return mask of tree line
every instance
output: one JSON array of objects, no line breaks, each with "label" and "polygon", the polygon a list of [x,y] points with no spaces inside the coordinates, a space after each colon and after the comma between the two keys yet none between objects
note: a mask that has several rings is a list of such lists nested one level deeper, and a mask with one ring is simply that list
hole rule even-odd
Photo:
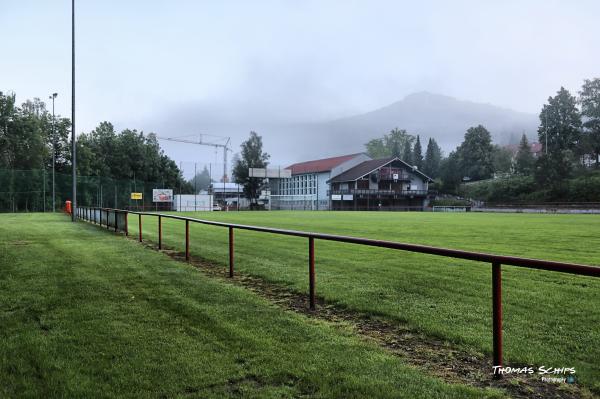
[{"label": "tree line", "polygon": [[[57,115],[54,119],[43,101],[37,98],[24,102],[20,107],[16,103],[16,94],[0,92],[0,200],[0,210],[35,210],[50,209],[51,197],[51,174],[54,152],[55,160],[57,203],[61,206],[71,195],[71,168],[70,119]],[[130,189],[142,187],[146,190],[145,196],[151,195],[151,186],[174,188],[180,188],[182,193],[191,193],[192,185],[184,179],[177,165],[162,151],[154,134],[145,134],[141,131],[126,129],[118,133],[110,122],[103,122],[90,132],[78,135],[77,144],[78,201],[83,205],[97,204],[101,201],[100,192],[105,199],[104,204],[113,206],[113,202],[123,204],[128,200]]]},{"label": "tree line", "polygon": [[[467,129],[462,143],[445,158],[434,139],[429,139],[426,152],[423,157],[420,136],[397,128],[380,138],[372,139],[364,145],[370,157],[378,158],[396,156],[417,167],[436,181],[434,185],[441,192],[459,194],[464,182],[475,182],[498,177],[513,179],[526,191],[533,192],[540,191],[539,199],[557,199],[565,196],[569,180],[590,172],[590,168],[598,170],[600,162],[600,79],[584,80],[577,98],[563,87],[544,105],[539,115],[540,122],[537,132],[537,138],[542,147],[541,153],[534,156],[527,136],[523,134],[516,154],[507,148],[494,144],[490,132],[482,125],[474,126]],[[578,195],[585,191],[579,183],[577,191]],[[577,195],[570,195],[571,200],[577,200]]]},{"label": "tree line", "polygon": [[421,140],[419,135],[412,135],[403,129],[395,128],[380,138],[376,138],[371,140],[365,144],[367,154],[373,158],[397,157],[414,166],[430,177],[435,178],[439,176],[440,172],[440,168],[443,156],[441,149],[434,138],[429,138],[424,155],[422,148]]}]

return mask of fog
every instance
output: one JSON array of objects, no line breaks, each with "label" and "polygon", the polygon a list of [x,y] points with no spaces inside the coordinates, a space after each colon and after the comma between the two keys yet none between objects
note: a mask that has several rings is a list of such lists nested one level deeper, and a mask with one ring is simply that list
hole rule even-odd
[{"label": "fog", "polygon": [[[100,121],[110,120],[119,128],[134,128],[170,137],[200,133],[231,136],[234,152],[252,129],[263,135],[266,150],[272,155],[272,164],[283,165],[302,159],[362,150],[361,144],[379,133],[369,130],[346,146],[342,139],[319,141],[328,131],[322,127],[331,121],[377,110],[415,92],[428,91],[475,102],[491,104],[535,116],[547,98],[563,86],[576,93],[584,78],[598,77],[600,62],[600,26],[597,22],[600,9],[598,1],[449,1],[400,2],[396,1],[234,1],[212,2],[182,1],[108,1],[80,1],[77,5],[77,132],[92,130]],[[57,112],[70,116],[70,1],[54,2],[41,1],[13,2],[0,2],[0,25],[9,39],[0,43],[0,90],[16,91],[19,101],[34,97],[46,99],[51,92],[58,92]],[[165,143],[166,152],[177,161],[214,162],[214,149]]]}]

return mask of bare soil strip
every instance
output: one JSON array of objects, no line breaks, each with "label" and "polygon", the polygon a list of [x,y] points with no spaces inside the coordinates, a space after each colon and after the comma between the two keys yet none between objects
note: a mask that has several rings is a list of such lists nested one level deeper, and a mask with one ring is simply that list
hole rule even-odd
[{"label": "bare soil strip", "polygon": [[[491,387],[504,390],[511,398],[591,398],[598,397],[586,388],[576,384],[556,384],[542,381],[540,375],[506,375],[501,379],[494,379],[492,373],[492,360],[490,356],[465,349],[442,339],[424,334],[403,323],[390,321],[348,309],[336,303],[327,302],[317,296],[317,310],[311,311],[308,305],[308,295],[268,281],[236,271],[234,278],[229,278],[227,267],[193,256],[188,263],[204,273],[250,290],[280,307],[302,314],[308,317],[325,321],[341,328],[350,328],[360,337],[375,343],[389,352],[402,358],[405,362],[418,368],[430,375],[440,378],[449,383],[459,383],[477,387]],[[185,254],[174,249],[167,249],[163,248],[162,252],[179,261],[185,262]],[[157,244],[145,241],[144,246],[158,251]],[[504,364],[511,367],[523,367],[528,365]]]}]

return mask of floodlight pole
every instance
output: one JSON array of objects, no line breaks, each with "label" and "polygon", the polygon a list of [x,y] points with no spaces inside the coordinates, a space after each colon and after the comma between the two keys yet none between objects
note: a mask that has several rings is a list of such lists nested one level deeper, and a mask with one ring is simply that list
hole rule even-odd
[{"label": "floodlight pole", "polygon": [[71,119],[72,125],[71,129],[72,147],[72,207],[71,214],[72,222],[76,222],[77,198],[77,194],[76,185],[77,181],[76,162],[76,145],[75,122],[75,0],[72,0],[72,114]]},{"label": "floodlight pole", "polygon": [[52,138],[53,142],[52,165],[52,208],[53,212],[56,212],[55,195],[55,174],[56,152],[56,142],[55,119],[55,98],[57,97],[58,93],[54,93],[48,98],[52,99]]}]

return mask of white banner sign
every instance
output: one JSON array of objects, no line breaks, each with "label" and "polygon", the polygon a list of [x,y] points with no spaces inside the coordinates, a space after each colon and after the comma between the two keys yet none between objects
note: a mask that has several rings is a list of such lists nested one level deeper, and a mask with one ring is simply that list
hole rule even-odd
[{"label": "white banner sign", "polygon": [[266,168],[249,168],[249,177],[266,178],[291,178],[291,169],[270,168],[264,169]]},{"label": "white banner sign", "polygon": [[173,202],[173,190],[171,189],[153,189],[153,202]]}]

